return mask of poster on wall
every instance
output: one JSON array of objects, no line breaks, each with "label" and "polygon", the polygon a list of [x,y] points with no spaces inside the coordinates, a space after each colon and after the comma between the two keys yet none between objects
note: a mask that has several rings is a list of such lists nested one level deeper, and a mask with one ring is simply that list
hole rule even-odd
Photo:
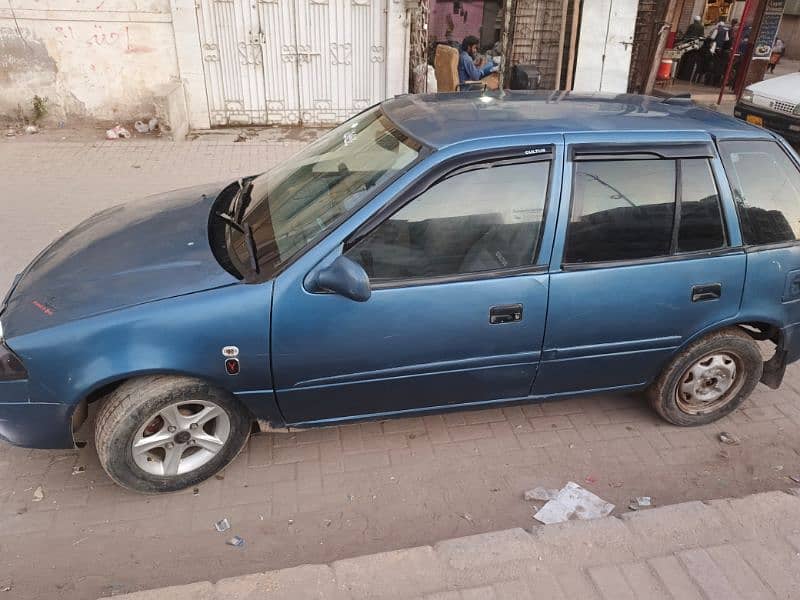
[{"label": "poster on wall", "polygon": [[767,2],[758,35],[755,39],[752,56],[753,60],[766,60],[770,58],[772,48],[776,39],[786,2],[786,0],[767,0]]}]

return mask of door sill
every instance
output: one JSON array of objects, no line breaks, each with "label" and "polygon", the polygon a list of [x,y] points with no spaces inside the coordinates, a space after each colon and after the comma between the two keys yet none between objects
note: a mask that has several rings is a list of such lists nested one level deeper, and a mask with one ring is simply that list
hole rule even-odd
[{"label": "door sill", "polygon": [[410,417],[441,413],[483,409],[490,407],[499,407],[558,400],[571,397],[579,397],[607,393],[619,393],[640,390],[647,386],[646,382],[633,384],[579,391],[574,391],[545,395],[532,395],[521,397],[499,399],[477,402],[442,405],[376,413],[371,413],[317,420],[287,423],[286,427],[296,430],[330,426],[365,421],[385,420],[402,417]]}]

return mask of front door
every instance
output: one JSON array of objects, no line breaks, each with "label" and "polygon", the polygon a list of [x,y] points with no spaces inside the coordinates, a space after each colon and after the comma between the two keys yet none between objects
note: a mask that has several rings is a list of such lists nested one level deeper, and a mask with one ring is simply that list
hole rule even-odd
[{"label": "front door", "polygon": [[707,135],[692,144],[639,143],[628,152],[620,144],[582,143],[583,137],[574,134],[566,168],[564,198],[571,198],[571,204],[563,205],[551,271],[550,307],[542,362],[534,393],[543,396],[640,387],[654,379],[670,356],[691,337],[736,315],[741,301],[746,260],[737,228],[724,226],[737,222],[730,199],[721,203],[721,195],[728,195],[722,166]]},{"label": "front door", "polygon": [[278,279],[274,303],[272,346],[277,399],[288,423],[306,423],[360,416],[373,416],[445,406],[454,406],[527,397],[536,374],[544,332],[548,294],[547,258],[551,244],[542,242],[546,207],[554,171],[549,153],[540,148],[526,157],[523,149],[513,158],[485,159],[473,164],[464,161],[442,174],[442,178],[397,199],[396,210],[353,243],[345,245],[344,254],[364,267],[371,280],[372,297],[362,304],[333,294],[312,294],[302,289],[302,277],[292,280]]},{"label": "front door", "polygon": [[327,125],[336,124],[386,97],[386,0],[206,0],[199,0],[197,7],[199,32],[211,121],[212,126],[237,125]]}]

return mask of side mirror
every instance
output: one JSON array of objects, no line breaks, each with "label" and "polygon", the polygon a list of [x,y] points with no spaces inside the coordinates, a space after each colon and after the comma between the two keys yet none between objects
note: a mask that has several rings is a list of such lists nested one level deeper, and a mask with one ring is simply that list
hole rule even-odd
[{"label": "side mirror", "polygon": [[352,260],[342,255],[337,258],[328,266],[318,271],[312,278],[311,287],[313,291],[329,291],[358,302],[363,302],[369,299],[371,295],[371,290],[368,275],[362,267]]}]

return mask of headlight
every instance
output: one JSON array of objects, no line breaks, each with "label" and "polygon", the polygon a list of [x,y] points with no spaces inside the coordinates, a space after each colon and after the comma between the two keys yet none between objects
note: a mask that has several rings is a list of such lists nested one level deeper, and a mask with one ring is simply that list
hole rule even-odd
[{"label": "headlight", "polygon": [[0,341],[0,381],[9,381],[14,380],[27,379],[28,374],[22,363],[14,353]]},{"label": "headlight", "polygon": [[800,103],[796,105],[793,111],[793,115],[800,116]]},{"label": "headlight", "polygon": [[752,102],[753,100],[753,92],[749,90],[745,89],[742,94],[740,99],[744,102]]}]

